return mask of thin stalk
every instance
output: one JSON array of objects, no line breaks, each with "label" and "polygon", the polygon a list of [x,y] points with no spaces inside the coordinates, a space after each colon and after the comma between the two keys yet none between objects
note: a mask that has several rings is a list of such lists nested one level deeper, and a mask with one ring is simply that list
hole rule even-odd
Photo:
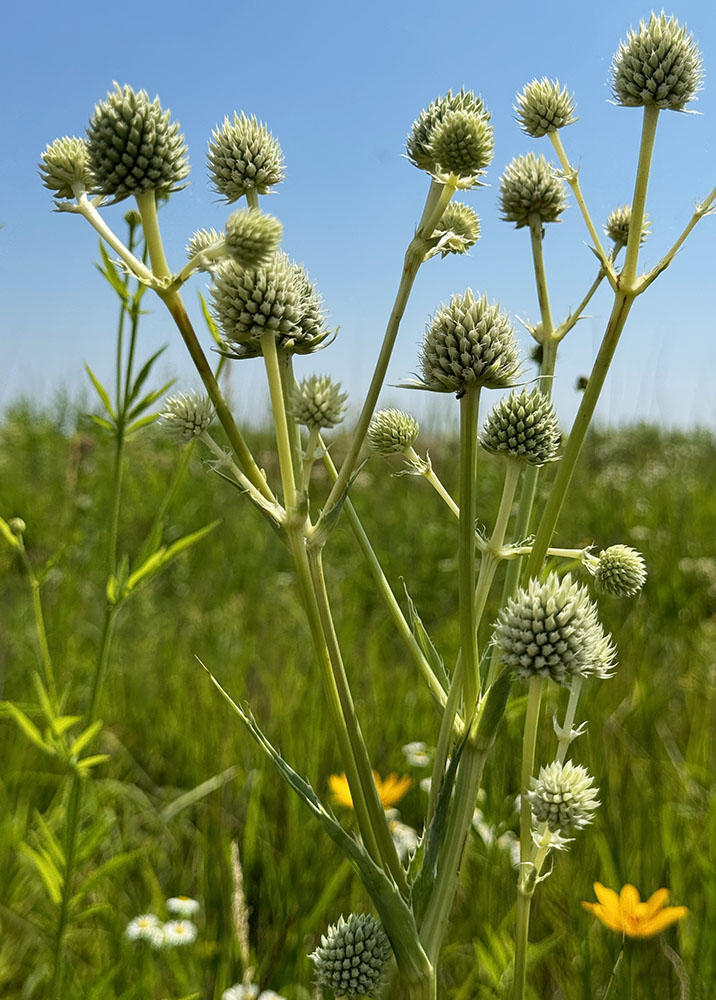
[{"label": "thin stalk", "polygon": [[[582,314],[601,284],[605,276],[604,268],[600,267],[599,271],[587,292],[582,300],[574,311],[569,313],[568,317],[554,330],[554,338],[558,343],[566,336],[581,318]],[[613,251],[609,258],[614,259],[615,255]]]},{"label": "thin stalk", "polygon": [[537,289],[538,300],[541,318],[541,343],[552,338],[554,330],[546,278],[543,255],[543,225],[540,215],[533,211],[528,218],[534,267]]},{"label": "thin stalk", "polygon": [[102,218],[94,205],[84,191],[75,191],[77,202],[77,208],[64,210],[75,211],[82,215],[105,241],[122,259],[136,277],[150,285],[154,285],[152,271],[128,249],[107,225]]},{"label": "thin stalk", "polygon": [[51,654],[48,642],[40,591],[40,584],[21,538],[19,550],[28,578],[30,586],[36,630],[47,690],[53,709],[57,709],[59,703]]},{"label": "thin stalk", "polygon": [[295,483],[300,484],[303,473],[303,467],[300,426],[294,417],[288,417],[291,411],[292,399],[296,384],[293,366],[293,359],[291,353],[277,346],[279,365],[284,402],[284,408],[287,415],[289,441],[292,457]]},{"label": "thin stalk", "polygon": [[426,827],[432,821],[440,788],[446,772],[448,758],[455,734],[455,721],[458,717],[462,698],[463,686],[463,674],[462,657],[459,655],[453,672],[439,731],[434,760],[426,816]]},{"label": "thin stalk", "polygon": [[435,473],[429,458],[424,460],[417,453],[411,445],[405,452],[405,458],[430,485],[445,503],[453,515],[459,518],[459,507]]},{"label": "thin stalk", "polygon": [[619,278],[619,286],[623,291],[632,292],[635,282],[641,238],[649,177],[656,131],[660,109],[654,105],[645,105],[643,111],[642,130],[634,191],[631,208],[631,214],[624,266]]},{"label": "thin stalk", "polygon": [[690,220],[671,248],[657,264],[647,273],[643,275],[636,283],[635,291],[639,294],[655,280],[672,262],[676,254],[699,221],[706,215],[711,213],[713,209],[713,204],[716,199],[716,188],[715,186],[705,200],[697,206]]},{"label": "thin stalk", "polygon": [[558,746],[555,759],[562,765],[565,760],[567,752],[572,741],[572,734],[576,711],[581,691],[583,680],[583,676],[578,674],[573,676],[571,684],[567,707],[565,711],[565,716],[561,728],[561,734],[558,738]]},{"label": "thin stalk", "polygon": [[466,722],[472,717],[478,702],[480,691],[479,664],[476,621],[474,611],[474,601],[476,585],[475,560],[475,481],[477,446],[477,429],[480,391],[478,386],[467,390],[460,401],[460,474],[459,501],[460,513],[458,533],[458,576],[460,647],[463,670],[464,709]]},{"label": "thin stalk", "polygon": [[261,334],[260,341],[268,382],[275,427],[280,472],[283,490],[284,505],[289,515],[295,508],[297,499],[296,482],[294,472],[294,455],[291,443],[278,353],[274,331],[270,329]]}]

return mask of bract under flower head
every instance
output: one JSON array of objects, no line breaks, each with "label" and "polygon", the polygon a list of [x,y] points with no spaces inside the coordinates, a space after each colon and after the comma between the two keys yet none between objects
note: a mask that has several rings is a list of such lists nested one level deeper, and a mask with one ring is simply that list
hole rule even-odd
[{"label": "bract under flower head", "polygon": [[666,906],[669,896],[669,889],[660,888],[650,896],[648,900],[642,902],[638,890],[631,884],[624,885],[619,894],[596,881],[593,886],[598,902],[582,902],[582,907],[591,912],[608,928],[631,938],[649,938],[657,935],[689,913],[686,906]]}]

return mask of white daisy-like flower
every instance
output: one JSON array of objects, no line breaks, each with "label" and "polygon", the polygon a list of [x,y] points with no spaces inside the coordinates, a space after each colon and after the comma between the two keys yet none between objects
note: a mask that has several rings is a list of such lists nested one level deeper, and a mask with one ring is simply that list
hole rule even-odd
[{"label": "white daisy-like flower", "polygon": [[176,915],[180,917],[191,917],[198,913],[200,906],[199,901],[186,896],[178,896],[167,899],[166,904],[168,912]]},{"label": "white daisy-like flower", "polygon": [[422,741],[415,741],[407,744],[402,747],[407,763],[412,766],[419,767],[425,767],[429,765],[431,758],[427,751],[426,743]]},{"label": "white daisy-like flower", "polygon": [[272,990],[265,990],[259,995],[258,1000],[285,1000],[285,998],[280,995]]},{"label": "white daisy-like flower", "polygon": [[259,987],[254,984],[242,985],[244,984],[236,984],[230,987],[222,993],[222,1000],[254,1000],[258,997],[259,991]]},{"label": "white daisy-like flower", "polygon": [[390,831],[395,845],[398,856],[401,862],[406,861],[410,855],[414,853],[417,848],[419,839],[417,831],[412,827],[397,820],[392,820],[389,824]]},{"label": "white daisy-like flower", "polygon": [[197,934],[197,928],[195,924],[188,920],[176,920],[164,923],[163,928],[165,943],[167,947],[179,947],[192,944],[196,940]]},{"label": "white daisy-like flower", "polygon": [[161,924],[158,918],[153,914],[141,914],[131,920],[127,926],[125,932],[126,937],[132,941],[143,940],[148,941],[153,948],[159,948],[163,946],[164,942],[164,932]]}]

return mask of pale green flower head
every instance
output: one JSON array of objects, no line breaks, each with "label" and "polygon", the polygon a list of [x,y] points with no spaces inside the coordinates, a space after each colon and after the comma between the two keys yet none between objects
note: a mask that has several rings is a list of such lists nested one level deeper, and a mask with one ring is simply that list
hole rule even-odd
[{"label": "pale green flower head", "polygon": [[538,138],[562,128],[576,121],[574,100],[565,87],[562,87],[558,81],[552,81],[545,77],[540,80],[535,79],[526,85],[516,98],[517,103],[514,107],[518,123],[523,131],[534,138]]},{"label": "pale green flower head", "polygon": [[646,582],[647,574],[644,559],[638,551],[626,545],[616,544],[600,552],[596,565],[592,570],[595,580],[595,587],[598,593],[619,597],[626,596],[633,596],[641,590]]},{"label": "pale green flower head", "polygon": [[436,129],[448,113],[458,111],[467,113],[472,119],[489,121],[490,117],[481,98],[471,91],[462,89],[454,95],[450,89],[445,96],[438,98],[421,111],[418,119],[414,122],[406,144],[407,156],[415,166],[432,174],[436,171],[436,163],[431,146]]},{"label": "pale green flower head", "polygon": [[[220,246],[224,243],[224,233],[212,228],[208,229],[202,229],[195,232],[186,245],[186,253],[189,260],[190,260],[199,254]],[[201,271],[210,272],[218,265],[218,259],[212,257],[208,255],[206,261],[198,266],[197,270]],[[225,256],[222,252],[221,256]]]},{"label": "pale green flower head", "polygon": [[480,233],[480,224],[478,216],[470,206],[462,202],[456,201],[451,201],[446,208],[430,239],[431,248],[427,252],[425,256],[426,260],[440,253],[443,258],[449,253],[458,254],[466,253],[478,240]]},{"label": "pale green flower head", "polygon": [[621,42],[612,62],[612,90],[615,102],[625,107],[654,106],[660,109],[683,110],[686,104],[693,99],[702,85],[702,57],[693,36],[673,17],[669,17],[662,11],[659,16],[652,12],[648,22],[641,20],[638,30],[630,30],[625,41]]},{"label": "pale green flower head", "polygon": [[330,429],[342,421],[345,414],[347,395],[340,392],[341,387],[340,383],[336,383],[328,376],[311,375],[297,385],[292,397],[291,412],[299,423],[311,429]]},{"label": "pale green flower head", "polygon": [[321,936],[321,943],[309,957],[314,962],[317,985],[334,990],[335,997],[350,1000],[360,998],[374,998],[378,996],[385,981],[387,967],[392,951],[388,938],[380,923],[371,914],[350,914],[346,921],[342,915],[336,924],[330,926],[326,934]]},{"label": "pale green flower head", "polygon": [[186,394],[182,393],[168,397],[159,416],[160,423],[178,443],[187,444],[200,435],[209,427],[214,415],[214,408],[209,398],[192,391]]},{"label": "pale green flower head", "polygon": [[82,138],[74,137],[59,138],[49,145],[41,155],[39,166],[41,177],[44,185],[62,199],[75,199],[74,185],[79,185],[86,190],[91,190],[93,183],[93,179],[89,163],[89,155],[86,142]]},{"label": "pale green flower head", "polygon": [[380,455],[385,456],[407,452],[414,444],[419,432],[419,425],[416,419],[408,414],[393,408],[389,408],[376,412],[370,422],[367,434],[368,441],[373,451]]},{"label": "pale green flower head", "polygon": [[440,180],[461,188],[468,188],[476,185],[494,156],[494,130],[489,123],[490,117],[487,113],[476,114],[467,110],[458,109],[447,112],[433,130],[427,152],[435,164],[432,173]]},{"label": "pale green flower head", "polygon": [[[618,247],[627,245],[631,220],[631,206],[625,205],[616,208],[610,212],[604,229],[607,236]],[[650,220],[646,213],[643,219],[639,245],[643,245],[650,235]]]},{"label": "pale green flower head", "polygon": [[564,833],[579,830],[593,821],[594,813],[600,804],[596,796],[600,789],[594,787],[592,778],[584,767],[570,762],[561,763],[555,761],[549,765],[540,769],[539,777],[530,779],[531,789],[528,793],[528,799],[535,818],[539,823],[546,823],[552,833],[558,830]]},{"label": "pale green flower head", "polygon": [[158,96],[151,102],[145,90],[135,92],[128,84],[121,88],[115,83],[115,91],[108,93],[106,100],[97,104],[87,130],[87,142],[91,170],[95,180],[94,190],[103,195],[111,196],[116,202],[152,189],[162,196],[171,193],[189,173],[186,145],[177,123],[170,123],[170,111],[162,111]]},{"label": "pale green flower head", "polygon": [[553,460],[556,456],[560,440],[558,421],[551,400],[537,389],[530,392],[525,389],[502,398],[493,408],[485,422],[481,443],[487,450],[513,458],[531,465],[542,465]]},{"label": "pale green flower head", "polygon": [[253,207],[233,212],[226,221],[225,232],[226,249],[229,256],[243,268],[259,268],[267,265],[279,247],[283,233],[283,227],[280,221],[273,216]]},{"label": "pale green flower head", "polygon": [[440,308],[431,319],[425,334],[421,356],[422,386],[435,391],[462,393],[473,387],[502,388],[513,385],[521,370],[514,330],[506,314],[500,311],[498,303],[489,303],[485,294],[477,298],[469,288],[464,294],[453,296],[447,305]]},{"label": "pale green flower head", "polygon": [[229,203],[235,202],[250,190],[262,195],[269,193],[272,187],[282,181],[285,174],[284,160],[280,145],[265,125],[252,116],[234,113],[232,119],[225,117],[223,124],[213,131],[208,152],[208,164],[213,186]]},{"label": "pale green flower head", "polygon": [[563,178],[558,174],[553,165],[546,160],[544,156],[535,156],[532,152],[511,160],[500,180],[500,206],[503,220],[514,223],[516,229],[530,225],[530,215],[537,215],[541,224],[559,222],[566,205],[566,198]]}]

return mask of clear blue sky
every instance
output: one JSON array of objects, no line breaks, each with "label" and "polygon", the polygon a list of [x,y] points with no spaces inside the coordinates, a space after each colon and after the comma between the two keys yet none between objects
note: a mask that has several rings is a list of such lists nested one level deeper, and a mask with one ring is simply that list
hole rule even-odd
[{"label": "clear blue sky", "polygon": [[[487,179],[491,186],[466,195],[482,220],[482,238],[467,258],[434,259],[421,269],[388,377],[395,384],[416,372],[419,343],[428,317],[443,300],[469,286],[499,301],[513,318],[538,319],[528,235],[499,220],[497,201],[500,174],[513,156],[532,151],[550,156],[551,144],[523,136],[513,119],[513,97],[533,76],[557,78],[575,94],[579,121],[561,133],[570,158],[580,165],[583,190],[595,219],[605,220],[610,208],[630,201],[641,113],[609,104],[609,66],[619,41],[651,8],[643,2],[477,2],[445,5],[424,2],[254,3],[99,5],[80,1],[73,5],[11,4],[4,15],[2,78],[2,185],[0,245],[1,331],[0,408],[22,393],[46,399],[62,384],[74,391],[85,384],[84,360],[103,378],[111,377],[116,305],[91,262],[98,257],[96,235],[80,217],[52,214],[52,197],[39,180],[36,163],[46,144],[62,134],[82,134],[94,106],[117,80],[158,95],[185,132],[192,164],[191,185],[161,211],[169,263],[180,268],[187,239],[197,227],[222,227],[228,211],[208,185],[204,159],[211,130],[236,108],[266,121],[284,149],[288,177],[263,205],[284,222],[284,249],[308,268],[340,333],[330,349],[299,362],[299,373],[329,372],[342,381],[355,403],[368,382],[398,281],[404,251],[422,209],[429,180],[403,157],[405,135],[422,107],[449,88],[467,87],[481,94],[493,115],[497,151]],[[716,425],[716,218],[703,220],[673,265],[634,308],[598,413],[603,422],[660,418],[678,426]],[[658,260],[716,181],[716,6],[712,0],[682,0],[672,12],[694,32],[704,57],[706,80],[692,115],[661,114],[649,201],[654,233],[642,256],[646,266]],[[584,229],[572,201],[563,223],[549,227],[545,246],[553,309],[557,319],[578,302],[595,272]],[[589,370],[610,305],[604,293],[562,346],[555,395],[565,426],[576,408],[575,377]],[[180,387],[196,384],[168,316],[148,294],[143,350],[147,354],[168,341],[164,372],[180,377]],[[235,363],[232,385],[240,416],[263,411],[265,395],[260,362]],[[452,398],[388,388],[382,401],[446,420],[455,408]],[[200,274],[186,287],[186,302],[200,325],[196,294],[207,282]],[[130,201],[106,212],[118,227]]]}]

